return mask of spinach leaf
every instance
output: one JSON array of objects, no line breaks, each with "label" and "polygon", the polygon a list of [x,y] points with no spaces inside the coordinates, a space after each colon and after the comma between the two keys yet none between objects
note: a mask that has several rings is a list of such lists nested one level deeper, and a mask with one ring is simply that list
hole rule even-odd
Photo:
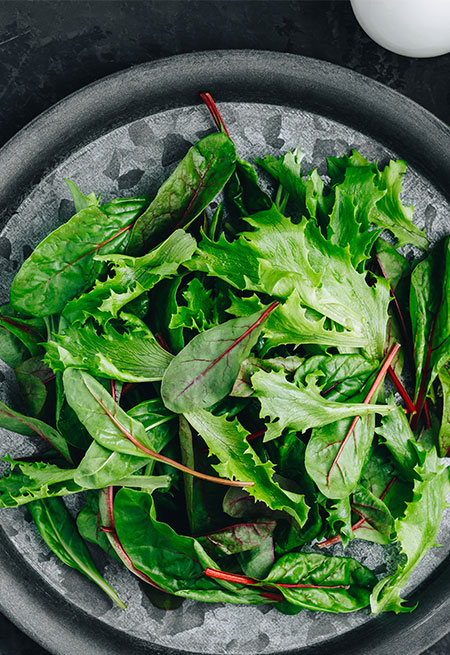
[{"label": "spinach leaf", "polygon": [[75,214],[69,221],[58,228],[43,240],[24,263],[14,279],[11,288],[10,296],[13,307],[33,316],[47,316],[61,311],[66,303],[90,285],[96,279],[102,264],[94,260],[101,250],[103,254],[120,251],[124,247],[127,239],[127,232],[132,223],[128,214],[108,214],[102,208],[90,206]]},{"label": "spinach leaf", "polygon": [[[321,390],[314,377],[307,377],[306,384],[289,382],[283,372],[265,372],[261,370],[252,375],[251,380],[254,391],[261,404],[260,418],[269,417],[272,421],[268,423],[264,440],[268,441],[279,436],[286,427],[302,432],[308,429],[333,424],[341,419],[357,415],[363,417],[377,413],[383,415],[388,414],[393,408],[389,405],[367,404],[356,402],[338,402],[329,400],[321,394]],[[336,427],[321,432],[326,440]]]},{"label": "spinach leaf", "polygon": [[179,265],[191,258],[196,248],[196,242],[194,238],[182,230],[177,230],[156,248],[141,257],[132,257],[121,254],[113,254],[97,256],[94,261],[101,261],[110,266],[109,277],[104,281],[97,281],[93,289],[68,303],[64,309],[63,315],[70,322],[84,322],[89,316],[93,316],[99,323],[104,323],[117,315],[127,303],[134,301],[157,284],[161,279],[175,275]]},{"label": "spinach leaf", "polygon": [[88,550],[64,504],[60,499],[53,498],[45,500],[38,500],[29,505],[30,512],[43,539],[55,555],[65,564],[77,570],[97,584],[121,609],[126,609],[125,605],[114,591],[98,572]]},{"label": "spinach leaf", "polygon": [[10,408],[4,403],[0,402],[0,427],[20,434],[25,436],[40,437],[58,451],[67,461],[72,462],[67,443],[57,430],[43,422],[35,418],[26,416],[17,412]]},{"label": "spinach leaf", "polygon": [[443,511],[447,507],[446,496],[450,491],[449,470],[440,463],[435,450],[423,453],[423,461],[415,470],[419,478],[414,485],[414,495],[412,501],[407,504],[404,516],[395,520],[394,527],[402,553],[405,557],[405,561],[399,565],[395,574],[379,581],[375,587],[371,596],[371,604],[372,612],[376,614],[383,611],[392,611],[396,613],[413,611],[414,607],[403,605],[405,601],[400,598],[400,592],[407,582],[413,570],[426,554],[435,544],[437,534],[442,518]]},{"label": "spinach leaf", "polygon": [[274,303],[265,310],[244,318],[232,319],[195,336],[181,352],[170,363],[164,375],[160,392],[167,408],[178,413],[209,407],[223,398],[230,392],[238,373],[241,363],[248,355],[255,344],[261,331],[263,322],[278,303]]},{"label": "spinach leaf", "polygon": [[450,237],[446,239],[435,247],[428,257],[417,265],[411,274],[410,307],[414,341],[414,353],[416,368],[416,379],[415,402],[419,412],[422,407],[431,384],[442,367],[450,358]]},{"label": "spinach leaf", "polygon": [[166,237],[177,228],[187,226],[203,211],[222,189],[235,170],[236,153],[234,145],[225,133],[215,133],[204,138],[191,148],[172,174],[162,185],[148,208],[136,222],[131,234],[128,250],[133,254],[139,253]]},{"label": "spinach leaf", "polygon": [[300,526],[304,525],[308,515],[308,508],[303,495],[284,490],[274,481],[274,465],[269,461],[263,463],[246,439],[248,434],[236,419],[229,421],[223,416],[217,417],[204,410],[197,411],[185,413],[186,419],[205,441],[211,454],[215,455],[219,460],[220,464],[213,464],[213,468],[222,476],[231,479],[235,477],[240,480],[249,480],[254,482],[253,486],[247,487],[247,491],[255,500],[262,501],[271,509],[278,509],[286,512],[298,522]]},{"label": "spinach leaf", "polygon": [[376,576],[367,568],[352,558],[338,557],[330,557],[314,553],[289,553],[280,558],[275,564],[269,574],[262,582],[275,586],[290,603],[309,609],[336,613],[353,611],[365,607],[369,604],[370,593],[376,582]]},{"label": "spinach leaf", "polygon": [[122,322],[116,328],[110,323],[106,324],[100,333],[93,321],[82,325],[70,325],[60,334],[54,335],[52,340],[45,344],[47,353],[44,359],[56,373],[70,367],[87,370],[97,376],[128,382],[140,382],[161,380],[173,356],[159,345],[152,333],[142,321],[133,315],[122,314]]},{"label": "spinach leaf", "polygon": [[265,602],[256,590],[244,587],[234,590],[232,586],[220,583],[202,574],[207,566],[216,566],[196,539],[179,535],[168,525],[156,520],[152,499],[148,494],[129,490],[122,489],[117,492],[114,503],[114,516],[118,539],[134,566],[167,591],[182,596],[210,602],[226,602],[249,604]]},{"label": "spinach leaf", "polygon": [[241,568],[245,575],[255,578],[263,578],[267,576],[273,566],[275,559],[274,542],[273,538],[269,536],[264,539],[259,545],[250,550],[246,550],[237,554],[237,560]]}]

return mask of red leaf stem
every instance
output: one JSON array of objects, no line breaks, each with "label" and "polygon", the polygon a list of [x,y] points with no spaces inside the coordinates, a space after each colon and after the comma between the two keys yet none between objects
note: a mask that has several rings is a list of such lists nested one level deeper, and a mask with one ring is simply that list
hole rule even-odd
[{"label": "red leaf stem", "polygon": [[207,93],[201,93],[200,96],[205,103],[213,118],[218,128],[222,131],[226,133],[229,138],[230,135],[227,129],[220,113],[210,93],[206,92]]},{"label": "red leaf stem", "polygon": [[416,414],[416,409],[414,404],[402,383],[395,373],[391,366],[388,368],[388,372],[394,384],[401,396],[407,406],[408,409],[411,414]]},{"label": "red leaf stem", "polygon": [[[394,344],[379,371],[366,397],[363,402],[363,404],[369,404],[386,374],[395,356],[400,348],[400,344]],[[334,468],[337,464],[340,456],[348,440],[352,434],[357,424],[360,419],[359,415],[355,416],[345,437],[342,442],[329,470],[327,476],[327,484],[329,484],[329,479]]]},{"label": "red leaf stem", "polygon": [[262,584],[266,586],[273,586],[285,588],[325,589],[348,588],[346,585],[319,585],[296,583],[291,584],[275,582],[269,582],[257,580],[253,578],[239,574],[230,573],[210,568],[206,568],[203,572],[204,575],[217,579],[240,584],[255,585]]},{"label": "red leaf stem", "polygon": [[177,398],[185,392],[212,369],[219,361],[225,357],[242,341],[258,327],[279,304],[279,301],[274,301],[252,325],[214,360],[193,380],[184,388],[178,394]]},{"label": "red leaf stem", "polygon": [[252,440],[260,437],[264,435],[266,431],[266,428],[264,428],[260,430],[250,434],[246,436],[247,441],[251,441]]},{"label": "red leaf stem", "polygon": [[108,517],[110,522],[110,526],[100,528],[104,532],[108,532],[112,537],[121,555],[122,559],[128,568],[138,577],[145,582],[158,589],[164,592],[166,591],[156,583],[146,574],[135,567],[122,545],[116,531],[114,515],[114,488],[110,486],[105,490],[103,490],[104,494],[106,491],[107,501]]},{"label": "red leaf stem", "polygon": [[254,482],[245,482],[229,480],[212,476],[198,472],[185,466],[184,465],[154,451],[141,444],[133,435],[124,428],[118,420],[108,409],[101,399],[96,396],[85,381],[84,383],[88,390],[105,412],[111,420],[125,437],[138,448],[154,459],[165,463],[184,472],[194,476],[208,481],[230,486],[245,487],[254,486]]}]

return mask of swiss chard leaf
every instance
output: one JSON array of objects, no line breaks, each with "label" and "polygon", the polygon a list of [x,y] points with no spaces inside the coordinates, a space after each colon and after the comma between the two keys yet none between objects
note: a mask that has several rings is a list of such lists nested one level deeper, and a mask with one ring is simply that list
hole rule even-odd
[{"label": "swiss chard leaf", "polygon": [[162,185],[148,208],[137,221],[131,234],[129,250],[132,254],[139,253],[166,237],[177,228],[186,226],[203,211],[222,189],[235,170],[236,153],[234,145],[227,135],[221,132],[206,136],[191,148],[172,174]]},{"label": "swiss chard leaf", "polygon": [[[28,350],[32,357],[39,355],[42,350],[40,346],[45,339],[46,332],[45,325],[42,319],[37,318],[27,319],[21,318],[15,315],[17,313],[10,309],[10,305],[6,305],[0,308],[0,324],[1,332],[7,331],[22,343]],[[1,350],[0,355],[4,352]]]},{"label": "swiss chard leaf", "polygon": [[364,486],[358,485],[352,494],[351,503],[351,510],[358,515],[360,519],[365,519],[363,523],[353,532],[354,537],[385,545],[391,542],[394,521],[388,508],[382,500],[374,495]]},{"label": "swiss chard leaf", "polygon": [[404,562],[399,565],[395,574],[381,580],[375,587],[371,596],[371,604],[372,612],[376,614],[383,611],[406,612],[411,612],[415,608],[406,606],[400,596],[400,592],[407,582],[413,570],[431,548],[436,545],[435,541],[442,518],[443,511],[447,507],[446,496],[450,492],[449,471],[440,462],[434,449],[424,454],[424,462],[415,468],[419,478],[414,485],[414,495],[412,501],[407,504],[405,513],[403,517],[396,519],[394,526],[401,552],[405,557]]},{"label": "swiss chard leaf", "polygon": [[29,506],[31,514],[43,539],[55,555],[65,564],[77,570],[97,584],[121,609],[127,609],[114,590],[110,587],[97,570],[88,550],[62,500],[55,498],[33,502]]},{"label": "swiss chard leaf", "polygon": [[264,320],[276,306],[275,302],[268,308],[248,317],[232,319],[195,336],[181,352],[170,363],[164,375],[161,388],[161,395],[166,406],[171,410],[179,413],[209,407],[226,396],[232,388],[242,362],[248,355],[255,344],[261,331]]},{"label": "swiss chard leaf", "polygon": [[442,415],[442,420],[439,432],[439,445],[440,455],[443,457],[448,456],[450,448],[450,374],[444,366],[438,373],[440,385],[441,383],[443,408]]},{"label": "swiss chard leaf", "polygon": [[204,410],[184,414],[187,420],[202,437],[208,446],[210,453],[218,457],[220,463],[212,466],[221,476],[229,478],[235,477],[240,480],[254,481],[254,486],[247,487],[247,491],[256,501],[262,501],[271,509],[285,511],[291,516],[302,526],[306,521],[308,514],[308,508],[303,495],[284,490],[274,481],[274,465],[269,461],[263,463],[246,439],[248,434],[236,419],[228,421],[225,416],[217,417]]}]

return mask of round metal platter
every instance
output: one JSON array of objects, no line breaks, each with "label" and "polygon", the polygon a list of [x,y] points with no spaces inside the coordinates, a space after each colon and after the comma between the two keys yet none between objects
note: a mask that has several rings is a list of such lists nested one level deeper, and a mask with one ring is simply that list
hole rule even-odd
[{"label": "round metal platter", "polygon": [[[254,51],[221,51],[185,55],[138,66],[99,81],[62,101],[27,126],[0,151],[0,211],[2,232],[0,238],[0,301],[7,302],[9,285],[23,260],[46,234],[73,215],[73,206],[63,178],[72,178],[84,192],[103,193],[103,199],[154,192],[193,143],[214,129],[209,114],[199,100],[199,92],[210,90],[217,102],[241,157],[251,160],[258,156],[276,155],[300,145],[305,155],[304,171],[316,166],[324,173],[326,156],[344,154],[354,147],[370,159],[404,158],[410,166],[405,177],[404,201],[415,206],[415,220],[434,242],[450,231],[450,130],[424,109],[390,89],[350,71],[321,61],[285,54]],[[268,605],[247,607],[186,601],[172,613],[154,608],[139,583],[122,565],[96,552],[98,566],[129,607],[124,613],[86,579],[59,562],[44,545],[24,508],[0,511],[0,609],[22,629],[51,652],[60,655],[100,655],[189,652],[207,654],[331,653],[392,654],[407,648],[410,655],[417,655],[447,632],[450,607],[450,515],[445,515],[438,540],[445,547],[432,550],[423,560],[408,585],[407,596],[420,602],[413,614],[372,616],[366,611],[341,616],[307,611],[287,617]],[[358,558],[381,576],[396,567],[388,549],[355,539],[344,553]],[[35,441],[1,430],[0,455],[26,456],[38,451]],[[0,370],[0,398],[15,406],[17,392],[11,371],[4,365]],[[68,505],[76,513],[78,499],[71,497]],[[339,545],[334,552],[342,555]]]}]

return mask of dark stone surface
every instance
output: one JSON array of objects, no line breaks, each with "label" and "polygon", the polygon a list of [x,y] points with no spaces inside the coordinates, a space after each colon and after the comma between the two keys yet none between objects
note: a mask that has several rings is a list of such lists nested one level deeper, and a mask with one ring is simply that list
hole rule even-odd
[{"label": "dark stone surface", "polygon": [[[22,2],[3,0],[0,5],[0,145],[42,111],[70,93],[103,76],[131,65],[177,53],[220,48],[255,48],[297,53],[326,60],[354,69],[411,97],[446,122],[450,123],[450,55],[424,60],[406,58],[388,52],[374,44],[360,29],[347,2],[309,1],[300,2],[270,1],[161,1],[131,2],[89,1],[46,1]],[[42,655],[46,653],[0,615],[0,655]],[[450,637],[427,651],[427,655],[441,655],[450,652]],[[188,147],[187,143],[167,143],[167,157]],[[267,125],[270,138],[278,139],[276,125]],[[122,181],[124,188],[136,182],[127,178]],[[112,172],[116,164],[112,159],[107,166]],[[132,170],[133,175],[137,178],[142,170]]]}]

